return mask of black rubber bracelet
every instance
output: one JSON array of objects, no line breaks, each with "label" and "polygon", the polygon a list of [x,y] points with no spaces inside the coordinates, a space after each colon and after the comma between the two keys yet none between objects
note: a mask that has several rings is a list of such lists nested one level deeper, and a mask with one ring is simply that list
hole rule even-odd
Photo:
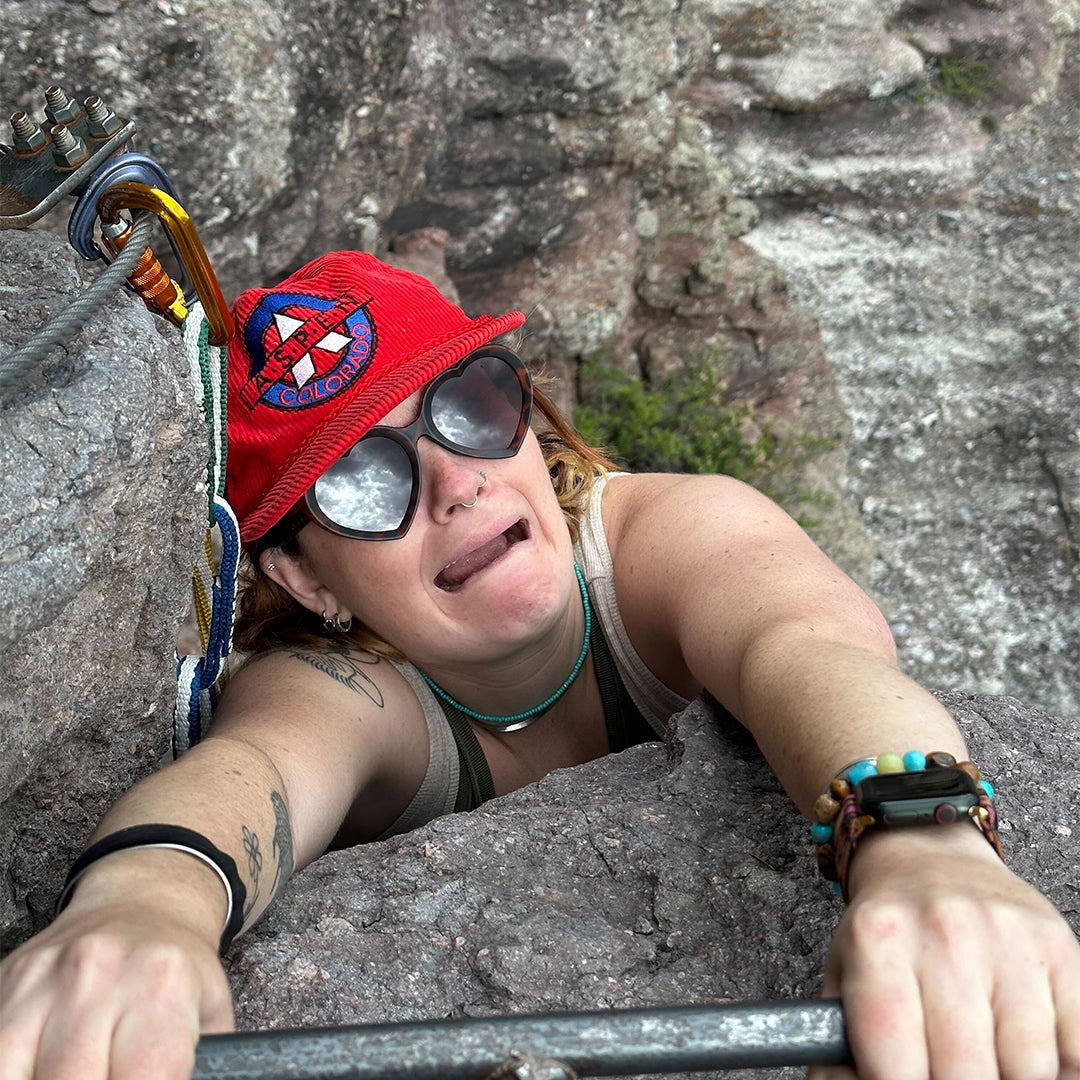
[{"label": "black rubber bracelet", "polygon": [[219,849],[202,834],[180,826],[165,824],[144,824],[123,829],[109,835],[91,846],[78,857],[72,866],[56,904],[55,915],[59,914],[67,905],[81,876],[96,861],[120,851],[142,847],[151,847],[184,851],[205,862],[218,873],[228,897],[228,908],[219,948],[221,955],[225,954],[243,925],[243,911],[246,898],[246,889],[240,878],[233,858]]}]

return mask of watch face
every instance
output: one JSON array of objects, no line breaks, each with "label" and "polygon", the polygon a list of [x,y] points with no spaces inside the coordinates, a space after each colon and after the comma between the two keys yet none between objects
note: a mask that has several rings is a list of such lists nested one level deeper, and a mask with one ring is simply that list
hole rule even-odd
[{"label": "watch face", "polygon": [[856,786],[856,796],[860,813],[870,815],[881,825],[895,825],[944,824],[968,818],[968,810],[978,804],[978,791],[972,778],[960,770],[941,768],[919,772],[876,775],[867,778]]}]

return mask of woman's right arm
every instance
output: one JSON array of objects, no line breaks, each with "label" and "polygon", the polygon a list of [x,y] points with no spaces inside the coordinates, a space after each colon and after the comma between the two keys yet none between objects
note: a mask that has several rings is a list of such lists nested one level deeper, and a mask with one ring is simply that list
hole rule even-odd
[{"label": "woman's right arm", "polygon": [[[0,968],[0,1080],[179,1080],[190,1075],[199,1032],[229,1030],[232,1025],[231,995],[217,954],[228,903],[220,876],[196,857],[172,849],[134,848],[99,859],[80,877],[68,906],[52,925],[9,955]],[[212,735],[175,762],[136,785],[111,808],[91,837],[92,842],[130,826],[151,823],[183,826],[199,833],[234,860],[245,889],[244,927],[252,925],[294,871],[324,852],[356,797],[380,777],[389,715],[412,712],[396,671],[359,653],[320,654],[274,654],[244,668],[221,701]],[[326,669],[331,657],[336,676]]]}]

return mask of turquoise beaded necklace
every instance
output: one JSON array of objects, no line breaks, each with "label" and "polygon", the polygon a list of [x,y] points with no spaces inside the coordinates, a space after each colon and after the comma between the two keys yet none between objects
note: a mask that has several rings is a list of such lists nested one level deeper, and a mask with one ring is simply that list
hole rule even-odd
[{"label": "turquoise beaded necklace", "polygon": [[592,613],[587,589],[581,568],[575,563],[574,568],[578,583],[584,611],[584,637],[581,651],[571,672],[561,686],[543,702],[524,712],[503,716],[483,714],[470,709],[459,702],[421,670],[420,674],[432,690],[443,700],[478,722],[505,731],[517,730],[527,726],[553,705],[569,688],[581,670],[589,649],[592,623]]}]

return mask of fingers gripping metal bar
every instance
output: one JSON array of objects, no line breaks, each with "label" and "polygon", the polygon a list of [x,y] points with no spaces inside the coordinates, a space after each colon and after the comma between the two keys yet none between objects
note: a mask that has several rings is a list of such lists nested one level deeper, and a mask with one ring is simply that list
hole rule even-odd
[{"label": "fingers gripping metal bar", "polygon": [[141,183],[125,182],[114,184],[103,192],[98,202],[98,211],[103,221],[115,223],[120,221],[120,211],[124,209],[141,209],[155,214],[166,229],[194,285],[195,290],[202,303],[210,328],[210,344],[224,346],[231,335],[232,325],[231,317],[208,257],[190,217],[177,200],[160,190]]},{"label": "fingers gripping metal bar", "polygon": [[584,1013],[510,1016],[493,1018],[213,1036],[204,1037],[197,1046],[194,1080],[483,1080],[512,1063],[516,1055],[529,1055],[560,1063],[581,1077],[609,1076],[819,1064],[828,1065],[850,1063],[840,1002],[834,1000],[784,1003],[756,1003]]}]

